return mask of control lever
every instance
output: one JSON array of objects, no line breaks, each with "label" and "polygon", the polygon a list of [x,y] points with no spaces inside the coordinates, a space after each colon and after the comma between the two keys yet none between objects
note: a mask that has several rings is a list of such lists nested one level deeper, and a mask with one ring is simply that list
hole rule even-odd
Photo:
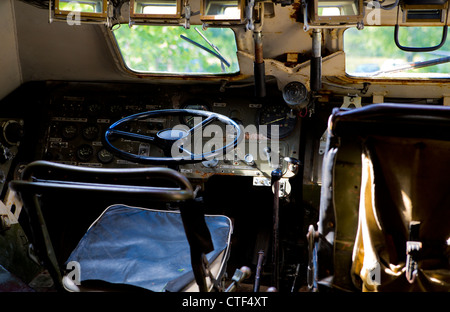
[{"label": "control lever", "polygon": [[262,250],[261,249],[258,253],[258,259],[256,272],[255,277],[255,282],[253,291],[255,292],[259,292],[260,288],[260,278],[263,264],[264,256],[264,251]]},{"label": "control lever", "polygon": [[282,176],[282,171],[278,168],[273,170],[271,174],[271,182],[274,194],[273,207],[273,230],[272,249],[273,251],[272,255],[273,275],[273,282],[278,290],[279,288],[279,196],[280,180]]},{"label": "control lever", "polygon": [[271,152],[271,148],[269,147],[265,147],[264,150],[263,150],[266,157],[269,165],[271,169],[272,167],[273,169],[272,161]]},{"label": "control lever", "polygon": [[236,290],[236,289],[242,281],[248,278],[251,274],[251,270],[249,267],[245,266],[244,266],[239,269],[236,269],[236,270],[232,278],[232,282],[229,286],[225,291],[226,292],[232,292]]},{"label": "control lever", "polygon": [[297,264],[296,270],[294,276],[294,278],[291,289],[291,292],[294,292],[295,287],[297,279],[299,275],[300,269],[300,264],[301,263]]}]

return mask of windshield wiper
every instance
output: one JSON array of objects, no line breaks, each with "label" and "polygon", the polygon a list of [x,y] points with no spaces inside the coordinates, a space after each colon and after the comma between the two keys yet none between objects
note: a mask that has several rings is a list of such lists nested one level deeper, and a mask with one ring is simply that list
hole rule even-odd
[{"label": "windshield wiper", "polygon": [[221,54],[217,46],[216,46],[206,38],[206,36],[199,31],[198,28],[194,28],[201,37],[211,46],[216,53],[222,57],[221,60],[228,66],[226,67],[230,67],[230,65],[228,61],[226,61],[225,57]]},{"label": "windshield wiper", "polygon": [[395,67],[391,69],[380,71],[375,72],[369,75],[370,77],[377,76],[383,74],[395,72],[399,72],[412,69],[416,69],[426,67],[437,65],[450,62],[450,57],[442,57],[444,58],[439,58],[426,61],[416,62],[407,63],[407,64],[401,66]]},{"label": "windshield wiper", "polygon": [[214,50],[214,51],[208,48],[189,38],[183,35],[180,35],[181,38],[194,45],[202,49],[218,58],[221,62],[222,70],[224,70],[223,64],[224,64],[228,67],[230,67],[230,64],[220,52],[218,48],[213,44],[196,28],[195,29],[201,36]]}]

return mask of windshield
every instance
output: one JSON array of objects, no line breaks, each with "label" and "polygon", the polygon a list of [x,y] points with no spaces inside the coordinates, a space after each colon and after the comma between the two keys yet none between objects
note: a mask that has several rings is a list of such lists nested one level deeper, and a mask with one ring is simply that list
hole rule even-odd
[{"label": "windshield", "polygon": [[236,53],[237,49],[234,32],[228,28],[209,28],[202,30],[201,26],[193,26],[189,29],[179,26],[152,26],[142,25],[130,27],[123,25],[113,33],[114,34],[126,66],[131,70],[140,73],[153,73],[195,75],[209,75],[232,74],[240,72]]},{"label": "windshield", "polygon": [[[358,30],[354,28],[346,30],[344,34],[344,49],[346,56],[346,73],[353,76],[376,77],[398,77],[421,78],[450,78],[450,42],[448,41],[438,50],[431,52],[406,52],[399,49],[394,42],[394,27],[366,27],[362,30]],[[435,46],[441,41],[442,35],[442,27],[401,27],[399,34],[399,40],[402,45],[411,46],[426,47]]]}]

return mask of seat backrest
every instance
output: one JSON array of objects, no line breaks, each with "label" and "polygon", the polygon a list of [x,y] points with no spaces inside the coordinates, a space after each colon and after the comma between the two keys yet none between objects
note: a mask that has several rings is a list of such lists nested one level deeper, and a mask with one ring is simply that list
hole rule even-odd
[{"label": "seat backrest", "polygon": [[[320,210],[332,210],[333,227],[327,230],[333,232],[333,263],[334,285],[341,288],[383,291],[430,290],[450,290],[449,243],[450,234],[450,192],[446,189],[450,181],[450,165],[447,160],[450,156],[450,108],[439,106],[388,104],[375,104],[352,110],[335,110],[330,118],[328,151],[337,154],[325,174],[331,175],[331,199]],[[360,179],[360,191],[353,193],[353,199],[341,199],[350,196],[349,187],[343,195],[341,186],[350,184],[342,179],[353,175]],[[347,164],[348,169],[341,173],[338,167],[346,159],[352,159],[351,164],[358,167],[355,155],[360,157],[358,171]],[[319,228],[325,228],[324,218],[319,219]]]}]

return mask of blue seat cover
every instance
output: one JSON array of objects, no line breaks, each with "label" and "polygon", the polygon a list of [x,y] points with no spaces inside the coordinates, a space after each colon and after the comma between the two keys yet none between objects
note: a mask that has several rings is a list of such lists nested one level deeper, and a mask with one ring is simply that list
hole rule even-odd
[{"label": "blue seat cover", "polygon": [[[188,283],[194,279],[191,264],[189,246],[184,229],[180,213],[178,212],[154,210],[122,205],[114,205],[107,208],[99,218],[88,230],[70,256],[66,262],[77,261],[80,265],[80,282],[98,280],[110,283],[131,285],[158,292],[163,291],[178,291],[183,289]],[[226,216],[205,216],[205,220],[211,235],[214,247],[213,251],[207,254],[207,258],[210,263],[224,250],[228,248],[231,231],[231,222]]]}]

